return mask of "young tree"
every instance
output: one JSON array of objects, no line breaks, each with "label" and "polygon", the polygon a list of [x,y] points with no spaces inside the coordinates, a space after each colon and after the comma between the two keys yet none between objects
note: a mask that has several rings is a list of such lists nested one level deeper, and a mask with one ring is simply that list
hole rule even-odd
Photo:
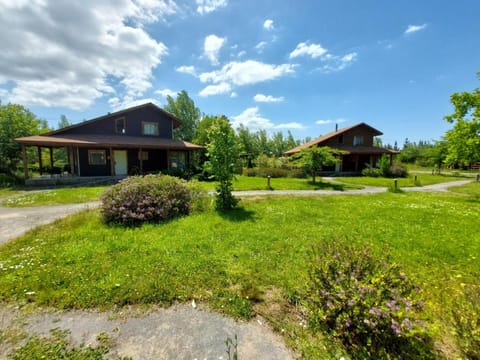
[{"label": "young tree", "polygon": [[[311,173],[312,177],[312,182],[315,183],[316,181],[316,176],[317,172],[321,170],[325,166],[330,166],[336,164],[339,160],[335,157],[334,152],[337,154],[341,151],[331,149],[331,148],[325,146],[323,147],[312,147],[304,149],[295,156],[297,164],[303,166],[307,171]],[[342,151],[340,153],[346,153]]]},{"label": "young tree", "polygon": [[13,174],[21,160],[22,154],[21,145],[14,141],[15,138],[36,135],[48,130],[47,122],[38,118],[26,108],[21,105],[14,104],[0,105],[0,172],[4,172],[9,174]]},{"label": "young tree", "polygon": [[72,125],[72,124],[65,115],[62,114],[58,123],[58,129],[61,129]]},{"label": "young tree", "polygon": [[182,121],[182,125],[174,130],[174,138],[177,139],[191,142],[195,138],[198,124],[201,118],[201,112],[195,105],[194,101],[190,98],[185,90],[180,91],[174,100],[171,96],[167,96],[167,105],[164,106],[164,110],[173,114]]},{"label": "young tree", "polygon": [[[447,141],[447,157],[446,162],[450,164],[459,164],[466,165],[471,163],[480,161],[480,89],[478,88],[470,92],[455,93],[451,95],[451,101],[454,106],[454,111],[452,114],[445,116],[445,120],[454,124],[454,128],[446,132],[445,137]],[[476,74],[480,79],[480,71]]]},{"label": "young tree", "polygon": [[207,154],[209,158],[209,165],[213,174],[218,182],[216,200],[216,209],[221,211],[233,209],[239,201],[232,195],[232,182],[236,165],[238,161],[240,153],[240,147],[238,146],[237,139],[228,119],[225,117],[217,117],[214,122],[208,133],[209,142],[207,145]]}]

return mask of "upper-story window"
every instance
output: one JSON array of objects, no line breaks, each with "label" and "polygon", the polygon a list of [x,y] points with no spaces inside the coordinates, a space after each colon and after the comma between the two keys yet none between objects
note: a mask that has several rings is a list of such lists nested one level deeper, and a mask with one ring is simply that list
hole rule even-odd
[{"label": "upper-story window", "polygon": [[342,134],[338,136],[338,142],[339,144],[343,144],[344,142],[344,138],[343,134]]},{"label": "upper-story window", "polygon": [[158,123],[154,122],[142,122],[142,134],[145,135],[149,135],[158,136],[159,132],[158,125]]},{"label": "upper-story window", "polygon": [[126,130],[126,123],[125,118],[117,118],[119,119],[115,119],[115,132],[119,134],[125,134]]},{"label": "upper-story window", "polygon": [[363,136],[354,136],[353,145],[355,146],[359,145],[363,145],[364,141],[364,140]]}]

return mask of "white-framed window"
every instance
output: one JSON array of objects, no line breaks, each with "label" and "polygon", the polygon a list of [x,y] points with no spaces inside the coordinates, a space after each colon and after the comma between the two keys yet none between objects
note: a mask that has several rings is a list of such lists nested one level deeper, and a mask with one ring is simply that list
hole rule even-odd
[{"label": "white-framed window", "polygon": [[148,152],[149,151],[142,150],[138,152],[138,159],[141,160],[147,160],[149,159]]},{"label": "white-framed window", "polygon": [[115,132],[119,134],[125,134],[126,130],[126,123],[125,118],[117,118],[119,119],[115,119]]},{"label": "white-framed window", "polygon": [[363,145],[364,141],[364,137],[362,136],[355,135],[354,137],[353,144],[355,146],[359,145]]},{"label": "white-framed window", "polygon": [[88,150],[88,161],[89,165],[105,165],[106,163],[106,151],[104,150]]},{"label": "white-framed window", "polygon": [[142,122],[142,134],[145,135],[158,136],[159,132],[158,125],[158,123],[154,122]]}]

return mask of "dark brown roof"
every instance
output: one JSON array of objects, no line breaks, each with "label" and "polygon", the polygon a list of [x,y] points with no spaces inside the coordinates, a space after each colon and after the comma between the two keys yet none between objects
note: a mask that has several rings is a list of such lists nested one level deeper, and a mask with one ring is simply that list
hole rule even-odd
[{"label": "dark brown roof", "polygon": [[111,113],[89,120],[85,121],[72,125],[56,130],[47,133],[44,135],[53,135],[62,133],[69,130],[73,128],[79,127],[111,117],[118,117],[126,113],[146,107],[152,107],[156,110],[162,113],[173,120],[173,128],[176,128],[180,126],[182,122],[177,117],[154,104],[150,102],[125,109],[115,112]]},{"label": "dark brown roof", "polygon": [[142,148],[182,150],[187,150],[202,149],[202,146],[183,141],[171,139],[143,136],[145,137],[138,137],[118,135],[86,135],[75,134],[66,136],[54,135],[39,135],[19,138],[15,139],[17,142],[28,145],[33,145],[57,147],[71,146],[90,147],[103,147]]},{"label": "dark brown roof", "polygon": [[[367,124],[362,122],[362,123],[357,124],[328,133],[315,139],[311,141],[291,149],[285,152],[286,155],[290,155],[299,152],[304,149],[317,145],[317,146],[323,142],[333,137],[347,132],[355,128],[360,126],[368,128],[372,132],[373,136],[378,136],[383,134],[383,133]],[[336,146],[337,149],[341,147]]]}]

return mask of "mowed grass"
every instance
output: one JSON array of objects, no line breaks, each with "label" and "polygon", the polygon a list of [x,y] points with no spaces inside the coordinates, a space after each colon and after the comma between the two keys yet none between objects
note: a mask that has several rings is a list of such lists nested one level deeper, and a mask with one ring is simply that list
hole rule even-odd
[{"label": "mowed grass", "polygon": [[62,188],[49,190],[35,191],[22,193],[16,196],[13,196],[3,201],[1,206],[12,207],[23,207],[40,206],[57,205],[95,201],[99,200],[100,195],[104,192],[107,186],[86,186],[82,187]]},{"label": "mowed grass", "polygon": [[470,183],[465,185],[453,187],[449,188],[449,191],[466,194],[472,195],[476,197],[480,197],[480,182],[472,182]]},{"label": "mowed grass", "polygon": [[[63,188],[49,190],[28,192],[19,194],[3,201],[2,205],[8,207],[25,207],[55,205],[59,205],[73,203],[80,203],[99,200],[100,196],[108,186],[86,186],[81,187]],[[341,191],[349,189],[361,188],[361,186],[355,185],[330,183],[317,178],[316,183],[312,183],[310,179],[304,179],[282,178],[271,179],[271,189],[267,189],[267,178],[239,176],[233,183],[234,189],[242,191],[243,190],[330,190]],[[208,191],[215,191],[216,182],[199,182],[200,187]],[[13,195],[18,194],[14,192],[5,191],[6,195]]]},{"label": "mowed grass", "polygon": [[22,237],[3,246],[0,253],[0,299],[5,302],[28,303],[59,308],[109,308],[116,305],[186,302],[192,299],[235,317],[249,318],[259,306],[263,306],[264,315],[280,328],[288,329],[284,335],[292,346],[311,359],[326,356],[322,341],[307,335],[298,325],[297,316],[290,321],[276,309],[269,312],[271,293],[279,293],[281,299],[294,303],[305,287],[309,255],[312,244],[328,239],[344,239],[373,249],[378,254],[391,253],[391,260],[401,264],[410,278],[422,287],[427,306],[428,321],[442,338],[453,294],[467,284],[476,284],[480,275],[480,234],[478,224],[480,202],[474,197],[447,194],[405,193],[399,194],[386,193],[366,196],[336,196],[277,198],[273,197],[254,200],[241,200],[242,208],[224,215],[210,210],[162,224],[128,228],[103,225],[97,211],[83,212],[32,231]]},{"label": "mowed grass", "polygon": [[[409,187],[430,185],[439,183],[463,180],[469,180],[469,178],[461,176],[442,175],[420,174],[410,175],[406,178],[398,178],[398,187]],[[348,184],[368,186],[389,187],[393,187],[394,179],[390,178],[374,177],[359,176],[357,177],[339,177],[335,178],[336,181]],[[414,177],[414,176],[416,176],[416,182]]]},{"label": "mowed grass", "polygon": [[[330,190],[341,191],[349,189],[357,189],[362,187],[357,185],[331,183],[333,182],[326,181],[319,177],[318,176],[315,183],[313,183],[311,178],[300,179],[296,178],[270,178],[270,188],[268,188],[268,179],[261,177],[251,177],[239,175],[231,182],[235,191],[258,190]],[[201,186],[206,190],[212,191],[215,190],[216,182],[200,182]]]}]

